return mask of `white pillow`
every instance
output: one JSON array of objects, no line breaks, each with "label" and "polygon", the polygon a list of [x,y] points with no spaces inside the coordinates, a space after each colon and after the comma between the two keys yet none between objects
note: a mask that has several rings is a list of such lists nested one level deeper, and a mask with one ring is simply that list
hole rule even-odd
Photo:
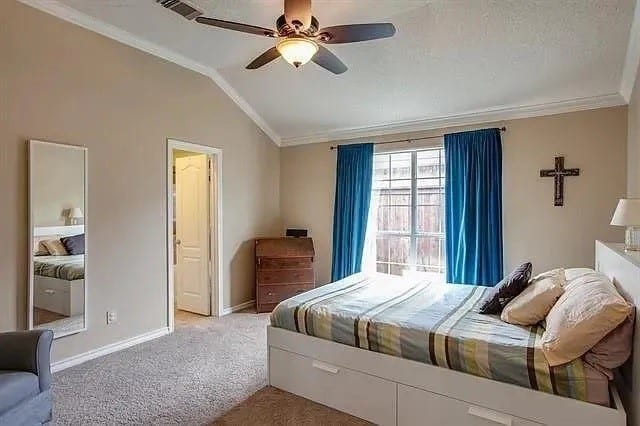
[{"label": "white pillow", "polygon": [[533,325],[543,321],[558,299],[564,293],[565,277],[565,271],[562,269],[556,269],[544,273],[534,277],[526,289],[507,304],[501,314],[501,319],[508,323],[519,325]]},{"label": "white pillow", "polygon": [[596,272],[595,270],[588,268],[567,268],[566,267],[565,272],[566,282],[570,282],[585,275],[590,274]]},{"label": "white pillow", "polygon": [[560,365],[578,358],[588,351],[627,318],[632,308],[618,293],[613,284],[603,274],[593,271],[582,275],[570,281],[565,285],[563,293],[547,315],[546,322],[546,329],[541,339],[542,349],[548,362],[552,366]]}]

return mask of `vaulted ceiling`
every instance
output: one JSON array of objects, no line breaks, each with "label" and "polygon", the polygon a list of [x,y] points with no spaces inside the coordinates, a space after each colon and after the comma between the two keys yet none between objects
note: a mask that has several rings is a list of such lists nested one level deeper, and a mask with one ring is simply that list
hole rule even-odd
[{"label": "vaulted ceiling", "polygon": [[[317,0],[313,1],[313,12],[322,26],[370,22],[392,22],[398,30],[395,37],[378,41],[329,46],[350,69],[343,75],[334,75],[311,63],[297,70],[281,59],[252,72],[243,68],[255,57],[275,44],[271,39],[209,27],[189,21],[149,0],[21,0],[27,3],[209,75],[278,143],[291,144],[401,131],[431,128],[462,120],[469,121],[622,104],[626,103],[629,68],[635,74],[638,58],[633,43],[629,43],[634,18],[635,0],[627,0]],[[283,7],[281,0],[186,0],[209,16],[272,28]]]}]

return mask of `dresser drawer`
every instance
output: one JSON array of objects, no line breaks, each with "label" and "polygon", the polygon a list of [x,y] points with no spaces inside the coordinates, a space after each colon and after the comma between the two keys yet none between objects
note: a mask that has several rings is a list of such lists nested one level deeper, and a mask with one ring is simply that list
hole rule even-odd
[{"label": "dresser drawer", "polygon": [[291,285],[269,286],[262,286],[258,287],[258,299],[260,304],[277,303],[301,293],[305,292],[314,288],[314,285]]},{"label": "dresser drawer", "polygon": [[448,397],[404,385],[398,385],[398,411],[397,426],[427,426],[454,425],[477,426],[542,426],[541,424],[531,421]]},{"label": "dresser drawer", "polygon": [[258,261],[259,269],[264,270],[272,270],[295,269],[308,269],[312,268],[312,262],[311,258],[259,258]]},{"label": "dresser drawer", "polygon": [[396,425],[396,384],[383,379],[337,366],[328,364],[303,356],[271,347],[269,354],[270,360],[269,379],[271,385],[339,410],[381,425]]},{"label": "dresser drawer", "polygon": [[260,313],[264,313],[271,312],[274,310],[278,303],[264,303],[258,302],[257,305],[257,312]]},{"label": "dresser drawer", "polygon": [[299,284],[303,284],[307,283],[312,284],[314,283],[314,273],[313,269],[289,270],[258,270],[257,275],[257,281],[258,285],[281,284],[287,284],[292,283]]}]

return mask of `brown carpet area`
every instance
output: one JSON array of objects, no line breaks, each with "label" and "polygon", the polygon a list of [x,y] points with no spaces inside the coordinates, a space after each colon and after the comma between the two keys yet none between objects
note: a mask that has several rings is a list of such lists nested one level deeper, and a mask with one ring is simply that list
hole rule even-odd
[{"label": "brown carpet area", "polygon": [[265,387],[232,409],[215,421],[213,425],[223,426],[236,425],[291,425],[302,426],[329,425],[351,426],[370,425],[371,423],[297,396],[271,387]]}]

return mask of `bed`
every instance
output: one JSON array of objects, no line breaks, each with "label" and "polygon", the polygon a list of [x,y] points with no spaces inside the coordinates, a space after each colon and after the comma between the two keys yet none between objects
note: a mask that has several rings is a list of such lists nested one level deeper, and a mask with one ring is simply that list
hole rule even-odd
[{"label": "bed", "polygon": [[[40,309],[73,318],[84,315],[85,254],[57,256],[43,255],[34,255],[32,268],[33,276],[34,307]],[[34,251],[37,251],[39,240],[65,237],[84,233],[84,225],[74,225],[76,226],[53,227],[38,227],[34,229]]]},{"label": "bed", "polygon": [[[432,424],[489,425],[493,424],[516,425],[625,425],[627,416],[617,388],[603,375],[579,359],[559,367],[550,368],[537,344],[543,330],[540,326],[521,327],[503,323],[499,318],[477,314],[477,306],[486,290],[480,287],[432,284],[422,281],[359,274],[284,301],[272,312],[272,324],[268,329],[269,353],[269,380],[272,385],[376,423],[394,425]],[[601,264],[601,271],[614,276],[636,273],[634,283],[628,278],[616,284],[637,291],[632,285],[640,282],[639,267],[629,264],[615,265],[610,260]],[[633,396],[624,385],[623,397]],[[598,253],[612,251],[603,244]]]},{"label": "bed", "polygon": [[49,277],[67,281],[84,280],[84,254],[80,255],[54,256],[38,256],[34,258],[34,274],[41,277]]},{"label": "bed", "polygon": [[68,317],[82,316],[84,312],[84,254],[74,256],[40,256],[33,261],[34,275],[34,307],[59,314]]}]

